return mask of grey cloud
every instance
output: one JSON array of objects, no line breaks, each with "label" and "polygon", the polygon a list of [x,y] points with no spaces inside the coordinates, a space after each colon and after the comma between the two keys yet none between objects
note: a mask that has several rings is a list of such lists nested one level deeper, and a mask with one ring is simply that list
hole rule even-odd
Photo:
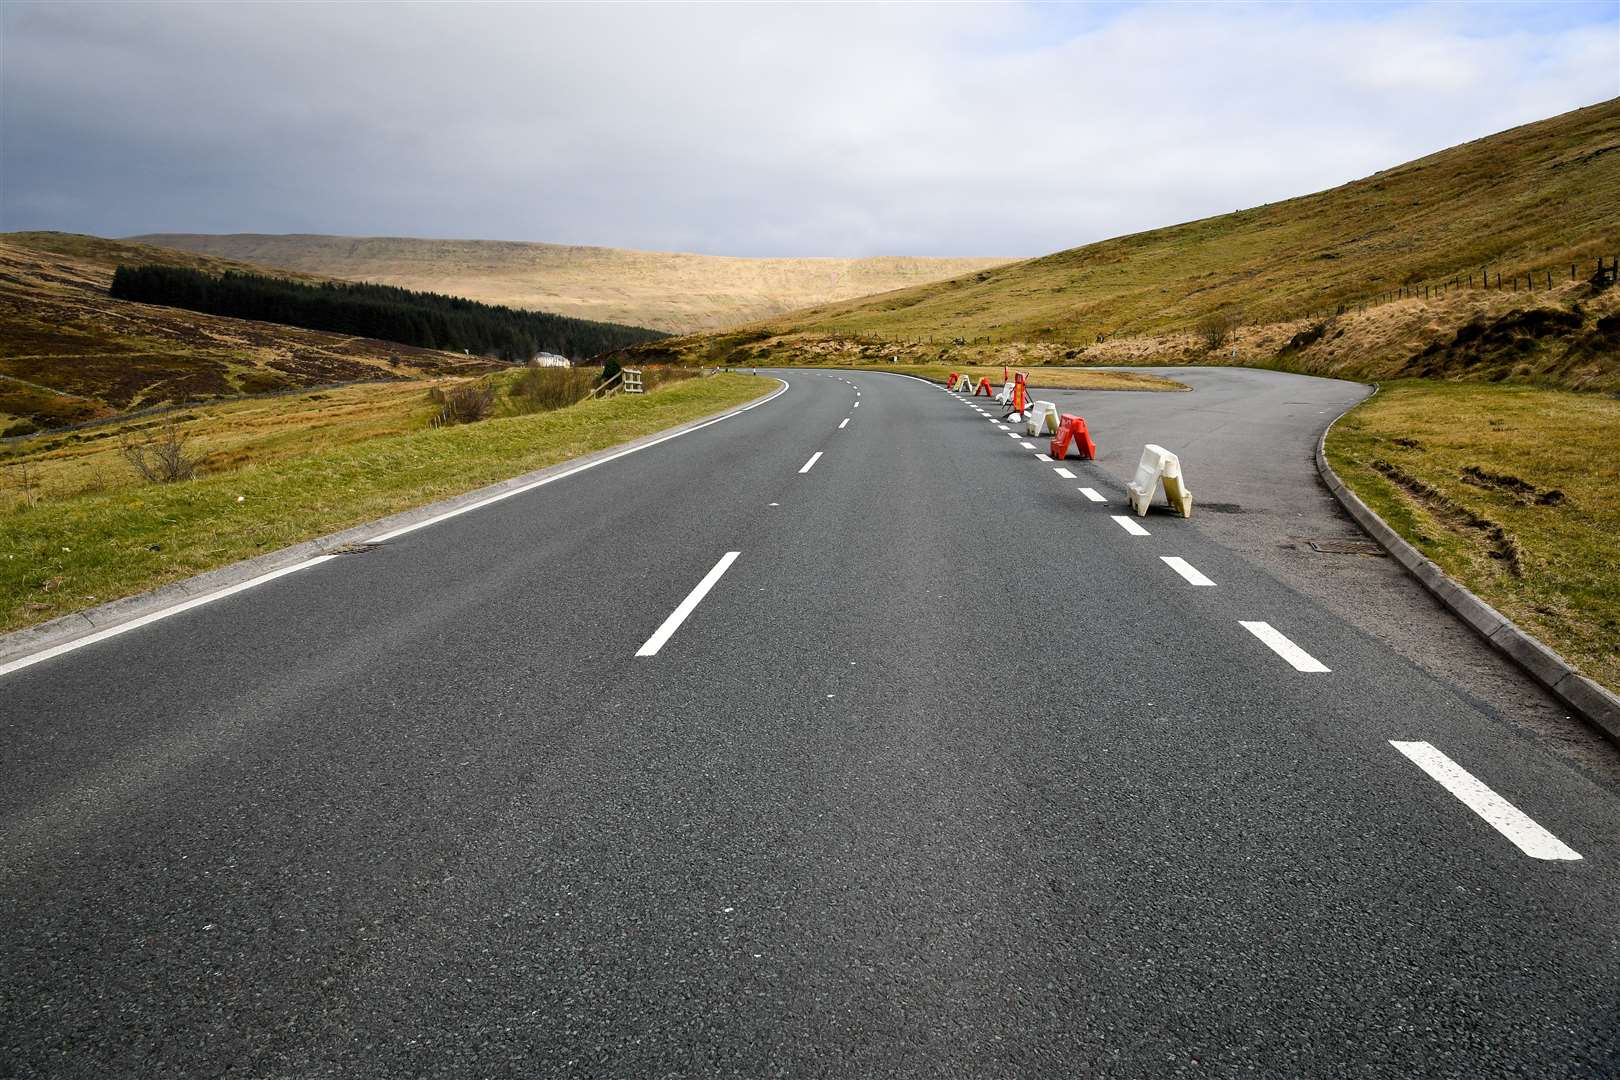
[{"label": "grey cloud", "polygon": [[1139,6],[1056,26],[1047,9],[989,6],[40,5],[13,3],[0,8],[0,228],[50,227],[118,235],[144,231],[299,231],[520,239],[737,254],[1030,254],[1319,189],[1469,138],[1615,95],[1620,71],[1613,21],[1477,25],[1465,7],[1324,14],[1310,8]]}]

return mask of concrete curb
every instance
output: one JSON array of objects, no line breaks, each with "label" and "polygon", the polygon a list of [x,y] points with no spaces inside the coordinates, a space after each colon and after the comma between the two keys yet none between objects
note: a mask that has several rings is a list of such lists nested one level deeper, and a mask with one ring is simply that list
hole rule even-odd
[{"label": "concrete curb", "polygon": [[1326,437],[1343,413],[1324,429],[1315,451],[1316,468],[1327,487],[1366,532],[1445,606],[1483,637],[1491,647],[1511,660],[1567,707],[1603,733],[1610,740],[1620,745],[1620,697],[1580,674],[1567,661],[1453,579],[1396,533],[1342,481],[1325,458]]},{"label": "concrete curb", "polygon": [[688,422],[465,493],[368,522],[214,570],[0,636],[0,665],[95,634],[320,556],[338,554],[352,546],[550,477],[681,434],[722,417],[748,409],[785,390],[786,383],[749,401]]}]

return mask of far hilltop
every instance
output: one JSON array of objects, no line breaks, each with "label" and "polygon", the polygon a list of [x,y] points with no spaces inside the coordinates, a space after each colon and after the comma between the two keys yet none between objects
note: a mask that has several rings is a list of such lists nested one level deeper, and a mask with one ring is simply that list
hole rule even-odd
[{"label": "far hilltop", "polygon": [[358,237],[305,234],[151,234],[135,238],[138,242],[318,276],[360,280],[462,296],[485,302],[681,333],[724,328],[780,315],[797,309],[921,285],[1004,265],[1011,259],[885,256],[862,258],[749,258],[507,241]]}]

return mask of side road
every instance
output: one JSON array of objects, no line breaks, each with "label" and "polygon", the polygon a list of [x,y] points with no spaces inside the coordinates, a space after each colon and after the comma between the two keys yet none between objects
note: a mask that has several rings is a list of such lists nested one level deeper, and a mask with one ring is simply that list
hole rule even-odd
[{"label": "side road", "polygon": [[1535,732],[1595,775],[1620,786],[1620,757],[1595,729],[1503,655],[1488,646],[1473,629],[1421,587],[1396,560],[1367,544],[1365,531],[1328,488],[1315,462],[1322,434],[1333,420],[1373,391],[1365,384],[1247,368],[1158,367],[1140,369],[1188,384],[1195,393],[1153,398],[1145,394],[1041,390],[1038,395],[1089,419],[1099,446],[1099,465],[1122,485],[1131,477],[1143,443],[1160,442],[1181,454],[1196,501],[1193,526],[1389,645],[1403,657],[1470,696],[1504,724]]}]

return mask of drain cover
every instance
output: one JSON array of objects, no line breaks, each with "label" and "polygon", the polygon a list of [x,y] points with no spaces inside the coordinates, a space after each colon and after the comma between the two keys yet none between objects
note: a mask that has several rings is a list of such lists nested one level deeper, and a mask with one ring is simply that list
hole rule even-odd
[{"label": "drain cover", "polygon": [[1386,554],[1374,541],[1363,539],[1341,538],[1308,540],[1309,546],[1318,553],[1382,556]]}]

